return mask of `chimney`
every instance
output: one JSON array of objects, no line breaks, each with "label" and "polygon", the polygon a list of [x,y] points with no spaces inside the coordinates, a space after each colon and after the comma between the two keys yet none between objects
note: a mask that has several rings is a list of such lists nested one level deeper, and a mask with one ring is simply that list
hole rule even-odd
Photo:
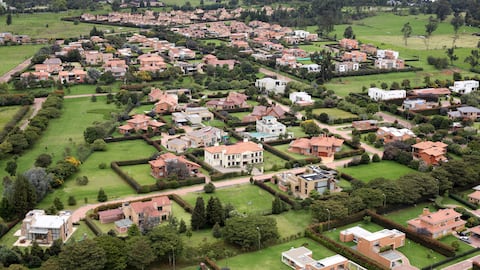
[{"label": "chimney", "polygon": [[426,216],[430,214],[430,211],[428,207],[424,207],[426,208],[423,208],[422,216]]},{"label": "chimney", "polygon": [[247,137],[244,137],[243,140],[243,142],[248,142],[249,141]]}]

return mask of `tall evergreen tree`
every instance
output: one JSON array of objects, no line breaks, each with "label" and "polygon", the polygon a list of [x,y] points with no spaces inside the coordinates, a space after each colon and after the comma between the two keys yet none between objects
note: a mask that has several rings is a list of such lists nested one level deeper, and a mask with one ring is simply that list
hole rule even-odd
[{"label": "tall evergreen tree", "polygon": [[104,190],[102,189],[104,188],[100,188],[100,189],[97,196],[97,200],[100,202],[104,202],[108,200],[108,198]]},{"label": "tall evergreen tree", "polygon": [[225,220],[225,213],[223,209],[222,205],[220,201],[217,197],[210,197],[210,198],[207,205],[206,212],[206,220],[208,227],[213,227],[217,222],[219,225],[223,225]]},{"label": "tall evergreen tree", "polygon": [[277,194],[272,202],[272,214],[278,214],[282,213],[285,209],[284,207],[284,203],[281,200]]},{"label": "tall evergreen tree", "polygon": [[22,216],[34,207],[36,202],[36,193],[32,185],[28,181],[26,177],[22,175],[18,175],[14,184],[14,189],[12,198],[14,199],[14,208],[17,215]]},{"label": "tall evergreen tree", "polygon": [[10,13],[7,15],[6,22],[6,24],[9,25],[13,24],[12,23],[12,17]]},{"label": "tall evergreen tree", "polygon": [[204,228],[206,224],[205,206],[204,201],[202,197],[197,197],[196,203],[191,217],[191,224],[192,230],[198,230]]}]

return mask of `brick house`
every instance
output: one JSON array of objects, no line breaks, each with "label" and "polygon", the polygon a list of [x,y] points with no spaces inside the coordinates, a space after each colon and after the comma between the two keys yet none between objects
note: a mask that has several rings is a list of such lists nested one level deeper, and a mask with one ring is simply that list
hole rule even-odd
[{"label": "brick house", "polygon": [[366,53],[359,51],[353,51],[349,52],[344,52],[342,56],[342,60],[344,61],[363,62],[367,60],[367,56]]},{"label": "brick house", "polygon": [[308,197],[313,190],[317,191],[320,194],[324,194],[326,191],[333,192],[337,190],[337,183],[336,179],[337,171],[333,170],[325,170],[313,165],[309,165],[307,168],[305,173],[297,175],[287,172],[280,173],[276,175],[277,183],[279,189],[285,192],[291,191],[296,195],[302,198]]},{"label": "brick house", "polygon": [[218,67],[222,67],[225,65],[227,66],[229,70],[233,70],[235,64],[235,60],[220,60],[215,56],[210,54],[205,56],[204,56],[202,60],[203,61],[205,65],[210,65]]},{"label": "brick house", "polygon": [[352,123],[352,127],[357,130],[359,131],[376,130],[378,129],[378,121],[376,120],[363,120],[359,121],[353,121]]},{"label": "brick house", "polygon": [[242,122],[253,122],[258,120],[265,116],[272,116],[278,119],[282,119],[286,117],[286,112],[282,107],[278,105],[270,106],[267,107],[262,105],[259,105],[254,107],[253,111],[249,115],[245,116],[242,118]]},{"label": "brick house", "polygon": [[139,55],[138,60],[140,65],[139,70],[142,71],[156,72],[165,70],[167,67],[167,65],[162,57],[156,54],[144,54],[140,56]]},{"label": "brick house", "polygon": [[432,213],[430,212],[429,208],[424,208],[422,214],[417,218],[412,219],[408,221],[408,228],[414,230],[419,233],[424,234],[434,239],[442,237],[452,233],[454,231],[460,231],[464,229],[466,222],[460,218],[462,215],[454,210],[452,209],[440,209],[439,211]]},{"label": "brick house", "polygon": [[151,128],[153,132],[156,132],[161,126],[165,125],[165,124],[154,119],[146,115],[140,114],[136,114],[138,115],[134,115],[131,119],[127,120],[127,124],[123,125],[119,127],[119,133],[124,134],[128,132],[136,132],[141,130],[145,132],[146,131],[148,131],[148,128]]},{"label": "brick house", "polygon": [[177,156],[171,153],[167,152],[167,153],[160,155],[154,160],[149,161],[151,168],[151,175],[157,179],[165,177],[169,175],[168,166],[170,162],[177,163],[181,163],[185,165],[189,172],[189,176],[194,176],[198,173],[201,166],[196,163],[192,162],[188,160],[183,156]]},{"label": "brick house", "polygon": [[107,62],[109,60],[113,59],[113,54],[111,53],[102,53],[98,51],[86,51],[85,54],[85,61],[87,65],[93,66],[100,65]]},{"label": "brick house", "polygon": [[181,139],[188,142],[188,146],[193,148],[204,147],[214,146],[215,144],[219,144],[226,136],[225,132],[221,129],[215,127],[207,126],[200,129],[186,133]]},{"label": "brick house", "polygon": [[160,113],[171,112],[175,111],[178,105],[178,96],[175,94],[168,94],[164,91],[160,91],[159,93],[158,91],[156,97],[158,101],[154,104],[154,110],[156,113]]},{"label": "brick house", "polygon": [[44,210],[31,210],[26,215],[22,223],[21,230],[21,239],[25,239],[31,241],[35,241],[40,244],[49,245],[55,240],[60,239],[64,242],[68,239],[73,232],[73,227],[71,215],[71,212],[67,211],[61,211],[56,215],[47,215]]},{"label": "brick house", "polygon": [[110,71],[115,78],[117,78],[124,77],[128,67],[125,60],[121,59],[115,59],[115,58],[109,60],[105,62],[103,66],[105,72]]},{"label": "brick house", "polygon": [[204,149],[204,155],[206,163],[213,167],[234,168],[244,168],[249,164],[259,164],[263,163],[263,148],[261,144],[257,144],[249,141],[245,141],[239,142],[233,145],[224,145],[208,147]]},{"label": "brick house", "polygon": [[480,117],[480,109],[470,106],[466,106],[464,107],[458,107],[456,111],[447,112],[450,119],[469,119],[475,121]]},{"label": "brick house", "polygon": [[364,229],[359,226],[356,226],[351,228],[341,231],[339,237],[341,242],[356,242],[356,250],[365,256],[374,260],[383,265],[388,269],[390,269],[401,264],[403,258],[402,254],[395,250],[398,248],[404,246],[405,242],[405,233],[402,232],[395,229],[385,229],[373,233]]},{"label": "brick house", "polygon": [[447,151],[447,144],[440,142],[425,141],[412,145],[412,152],[414,157],[423,160],[426,164],[431,165],[437,165],[441,162],[447,161],[445,155]]},{"label": "brick house", "polygon": [[340,151],[343,144],[344,140],[333,137],[323,136],[313,137],[309,139],[305,138],[301,138],[290,142],[290,147],[289,145],[288,151],[299,154],[306,155],[310,155],[318,157],[333,157],[336,152]]},{"label": "brick house", "polygon": [[114,222],[124,218],[123,212],[121,208],[115,208],[117,209],[112,209],[108,210],[100,211],[98,213],[100,223],[105,224]]},{"label": "brick house", "polygon": [[378,140],[383,140],[384,143],[389,143],[395,141],[404,141],[413,138],[417,137],[416,136],[411,130],[405,128],[401,129],[399,129],[392,127],[381,127],[377,130],[376,135]]},{"label": "brick house", "polygon": [[344,38],[339,41],[340,48],[341,47],[348,50],[358,49],[358,41],[354,39],[350,39]]},{"label": "brick house", "polygon": [[87,72],[82,69],[74,69],[70,71],[60,71],[58,74],[58,79],[62,84],[69,83],[84,83],[86,79],[87,75]]},{"label": "brick house", "polygon": [[157,225],[164,221],[168,220],[171,214],[172,210],[172,204],[167,196],[159,196],[161,197],[156,197],[149,201],[141,202],[143,201],[128,203],[123,203],[122,210],[125,218],[129,219],[138,226],[141,226],[148,222],[153,226]]},{"label": "brick house", "polygon": [[247,102],[246,103],[248,96],[244,94],[236,92],[230,91],[227,97],[225,98],[217,99],[208,101],[206,104],[207,107],[212,108],[219,110],[231,109],[236,108],[246,108],[250,107]]},{"label": "brick house", "polygon": [[474,204],[479,205],[480,203],[480,191],[477,190],[475,191],[474,192],[469,194],[468,197],[468,201]]}]

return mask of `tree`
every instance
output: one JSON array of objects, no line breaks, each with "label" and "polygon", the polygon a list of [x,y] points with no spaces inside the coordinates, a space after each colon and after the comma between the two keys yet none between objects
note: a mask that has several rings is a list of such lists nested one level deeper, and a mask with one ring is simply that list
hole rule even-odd
[{"label": "tree", "polygon": [[185,222],[182,218],[180,221],[178,232],[181,233],[185,233],[187,231],[187,227]]},{"label": "tree", "polygon": [[452,48],[448,48],[446,51],[446,53],[450,61],[450,64],[453,65],[453,61],[454,61],[458,60],[458,56],[455,54],[455,50],[453,46]]},{"label": "tree", "polygon": [[182,240],[176,230],[171,226],[157,226],[150,231],[147,235],[151,242],[151,246],[158,260],[163,261],[173,255],[178,256],[182,253],[183,247]]},{"label": "tree", "polygon": [[15,214],[15,210],[13,206],[8,200],[6,196],[4,196],[1,201],[0,204],[0,217],[5,221],[10,221],[14,218]]},{"label": "tree", "polygon": [[141,233],[137,225],[135,224],[131,224],[133,225],[129,227],[127,231],[127,235],[131,237],[136,236],[140,236],[141,234]]},{"label": "tree", "polygon": [[353,31],[352,26],[349,26],[345,28],[343,35],[344,38],[353,39],[355,38],[355,35]]},{"label": "tree", "polygon": [[429,41],[431,36],[438,26],[438,20],[430,16],[429,19],[428,23],[425,26],[425,44],[427,48],[427,51],[429,48]]},{"label": "tree", "polygon": [[220,201],[217,197],[210,197],[206,208],[206,212],[205,216],[206,218],[206,224],[210,227],[211,227],[217,223],[221,225],[223,225],[225,221],[225,214],[224,210]]},{"label": "tree", "polygon": [[212,233],[213,237],[217,238],[221,238],[221,228],[219,224],[217,223],[215,223],[214,227],[213,225]]},{"label": "tree", "polygon": [[104,250],[106,256],[105,269],[120,270],[124,270],[127,266],[127,259],[126,246],[125,242],[118,238],[108,235],[101,235],[94,239],[98,246]]},{"label": "tree", "polygon": [[366,208],[371,209],[376,208],[382,206],[384,201],[383,192],[378,189],[366,188],[359,188],[361,189],[357,189],[352,192],[352,196],[356,196],[360,197],[365,205]]},{"label": "tree", "polygon": [[411,36],[412,32],[413,31],[411,26],[409,22],[408,22],[404,24],[401,30],[405,44],[406,47],[407,45],[407,41],[410,36]]},{"label": "tree", "polygon": [[372,157],[372,162],[376,163],[381,161],[381,160],[378,154],[374,154]]},{"label": "tree", "polygon": [[6,23],[7,25],[11,25],[12,23],[12,17],[11,13],[8,13],[6,19]]},{"label": "tree", "polygon": [[[318,221],[323,222],[328,220],[328,214],[330,210],[330,219],[332,220],[337,219],[341,219],[347,216],[349,211],[344,202],[337,200],[330,200],[326,201],[316,200],[311,204],[312,213],[312,217]],[[328,209],[329,211],[325,210]]]},{"label": "tree", "polygon": [[49,166],[52,162],[52,158],[51,155],[43,153],[38,156],[35,161],[35,166],[37,167],[41,167],[45,168]]},{"label": "tree", "polygon": [[460,13],[456,12],[450,23],[453,27],[454,31],[454,35],[452,48],[455,47],[455,43],[458,38],[458,30],[464,25],[465,21],[463,17]]},{"label": "tree", "polygon": [[370,163],[370,158],[368,154],[369,153],[364,153],[361,155],[360,164],[366,164]]},{"label": "tree", "polygon": [[205,207],[204,201],[202,197],[197,197],[196,203],[191,217],[191,226],[192,230],[198,230],[204,228],[206,224],[206,220]]},{"label": "tree", "polygon": [[106,132],[104,128],[101,126],[97,125],[95,126],[87,127],[85,131],[84,132],[84,138],[86,142],[90,144],[94,142],[97,139],[102,139],[106,136]]},{"label": "tree", "polygon": [[464,62],[469,64],[471,67],[471,69],[476,69],[479,64],[480,57],[479,50],[471,50],[471,54],[465,58]]},{"label": "tree", "polygon": [[50,192],[51,188],[51,184],[53,181],[53,176],[51,173],[47,173],[46,168],[37,167],[31,169],[24,173],[24,175],[28,180],[35,190],[36,194],[37,202],[39,202]]},{"label": "tree", "polygon": [[97,201],[102,202],[104,202],[108,200],[108,198],[104,190],[102,189],[104,188],[100,188],[100,189],[97,196]]},{"label": "tree", "polygon": [[184,179],[190,176],[190,172],[185,163],[181,162],[171,161],[167,161],[166,164],[168,175],[170,177],[175,177],[179,179]]},{"label": "tree", "polygon": [[107,260],[105,251],[92,240],[86,239],[80,242],[75,242],[64,247],[58,257],[58,262],[62,270],[63,269],[90,270],[100,270],[104,269]]},{"label": "tree", "polygon": [[8,161],[6,165],[5,170],[10,176],[14,176],[16,175],[17,165],[16,161]]},{"label": "tree", "polygon": [[440,1],[436,1],[434,5],[434,12],[436,15],[438,20],[443,21],[447,18],[447,16],[451,14],[452,10],[451,9],[450,2],[449,4],[448,0],[438,0]]},{"label": "tree", "polygon": [[272,202],[272,214],[279,214],[285,211],[285,207],[284,202],[280,199],[278,195],[277,195]]},{"label": "tree", "polygon": [[53,202],[53,204],[57,210],[63,210],[64,208],[63,202],[57,197],[56,196]]},{"label": "tree", "polygon": [[107,146],[106,142],[102,139],[97,139],[92,143],[92,147],[94,151],[105,151],[107,147]]},{"label": "tree", "polygon": [[312,120],[306,120],[301,123],[301,126],[306,134],[313,136],[318,136],[321,132],[321,130],[319,126]]},{"label": "tree", "polygon": [[322,83],[326,82],[332,79],[333,77],[333,72],[335,68],[334,64],[333,63],[333,57],[331,52],[330,51],[322,50],[323,51],[313,53],[310,57],[312,61],[320,66],[320,71],[319,73],[320,77],[318,77],[319,82]]},{"label": "tree", "polygon": [[14,201],[9,202],[14,205],[15,213],[22,216],[34,207],[37,201],[36,198],[36,193],[34,187],[29,183],[27,178],[23,175],[17,175],[16,180],[14,183],[13,188],[12,198]]},{"label": "tree", "polygon": [[155,256],[150,244],[149,240],[145,237],[141,236],[132,237],[126,241],[126,248],[127,262],[130,267],[137,269],[144,270],[146,266],[150,265],[155,259]]},{"label": "tree", "polygon": [[69,196],[68,199],[68,204],[69,206],[73,206],[76,205],[77,201],[76,203],[76,200],[74,196]]},{"label": "tree", "polygon": [[79,185],[87,185],[89,181],[88,177],[86,176],[78,176],[76,179],[76,183]]},{"label": "tree", "polygon": [[19,264],[21,261],[21,254],[3,245],[0,245],[0,264],[3,264],[3,266],[8,267],[13,264]]},{"label": "tree", "polygon": [[246,217],[240,216],[236,216],[226,220],[226,224],[222,232],[224,238],[227,242],[238,246],[244,249],[256,249],[264,243],[271,243],[277,240],[279,236],[276,220],[274,218],[263,216],[250,216]]},{"label": "tree", "polygon": [[204,192],[208,194],[210,193],[214,193],[215,191],[215,186],[212,182],[208,182],[210,183],[205,184],[203,188]]}]

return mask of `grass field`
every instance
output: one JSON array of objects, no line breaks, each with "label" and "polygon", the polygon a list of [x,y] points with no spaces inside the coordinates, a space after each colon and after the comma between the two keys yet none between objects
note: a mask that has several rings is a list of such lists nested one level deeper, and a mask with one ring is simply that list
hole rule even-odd
[{"label": "grass field", "polygon": [[277,170],[279,169],[284,168],[285,164],[286,161],[283,159],[267,151],[264,151],[264,159],[263,164],[265,172],[266,171]]},{"label": "grass field", "polygon": [[299,210],[297,211],[291,210],[278,215],[271,215],[269,216],[275,218],[280,236],[281,237],[289,237],[289,236],[304,232],[306,227],[311,223],[312,219],[310,211],[306,210]]},{"label": "grass field", "polygon": [[[335,255],[335,253],[314,241],[308,238],[302,238],[284,243],[266,248],[259,251],[243,254],[230,258],[218,261],[217,263],[220,267],[227,266],[231,269],[240,270],[263,269],[288,270],[292,268],[282,263],[280,257],[282,252],[287,251],[293,247],[307,246],[313,253],[313,258],[319,260],[329,256]],[[182,270],[196,270],[198,266],[191,266]]]},{"label": "grass field", "polygon": [[[42,12],[30,14],[16,14],[12,16],[12,25],[0,24],[0,32],[11,32],[15,34],[21,34],[30,36],[32,38],[46,38],[48,39],[77,37],[82,36],[88,36],[91,29],[95,26],[99,30],[107,31],[116,33],[123,32],[138,32],[138,29],[134,28],[123,27],[103,25],[98,25],[82,23],[75,25],[74,22],[61,21],[61,18],[68,17],[78,16],[82,14],[81,10],[75,11],[71,10],[66,12],[51,13],[51,12],[42,13]],[[0,16],[0,21],[5,22],[7,16],[5,15]],[[106,14],[109,11],[105,11]]]},{"label": "grass field", "polygon": [[223,44],[224,44],[228,43],[222,40],[216,39],[204,39],[201,41],[205,43],[206,44],[213,43],[216,45],[214,46],[219,46]]},{"label": "grass field", "polygon": [[391,179],[395,180],[404,175],[409,173],[416,172],[416,171],[406,166],[400,164],[393,161],[383,161],[376,163],[371,163],[367,165],[361,165],[352,167],[344,168],[336,168],[344,173],[348,174],[355,178],[363,181],[368,182],[376,178],[382,177],[387,179]]},{"label": "grass field", "polygon": [[10,121],[17,111],[19,110],[20,106],[3,106],[5,107],[0,107],[0,130],[2,130],[6,124]]},{"label": "grass field", "polygon": [[424,208],[428,207],[432,213],[433,212],[436,211],[432,203],[420,203],[422,204],[417,204],[416,206],[389,213],[384,216],[391,220],[404,226],[407,226],[407,221],[414,218],[418,217],[422,212]]},{"label": "grass field", "polygon": [[313,156],[300,155],[302,154],[295,153],[288,151],[289,145],[290,144],[283,144],[281,145],[277,145],[273,146],[273,147],[282,152],[292,157],[293,158],[302,160],[301,159],[311,158]]},{"label": "grass field", "polygon": [[295,138],[299,138],[307,136],[307,135],[304,131],[302,127],[298,126],[291,126],[287,127],[287,129],[288,132],[293,132]]},{"label": "grass field", "polygon": [[237,211],[241,213],[248,213],[252,214],[267,213],[271,211],[271,203],[274,197],[267,192],[253,185],[237,185],[233,187],[224,189],[217,189],[214,194],[198,193],[191,193],[183,197],[188,202],[194,207],[196,200],[198,196],[204,197],[205,205],[207,205],[209,198],[213,196],[218,197],[223,204],[230,203],[234,206]]},{"label": "grass field", "polygon": [[320,114],[324,113],[328,114],[330,118],[341,119],[356,117],[358,116],[353,114],[352,113],[335,108],[316,108],[318,109],[313,109],[312,113],[316,115],[320,115]]},{"label": "grass field", "polygon": [[140,164],[138,165],[122,166],[121,169],[130,176],[134,179],[141,185],[149,185],[154,184],[156,183],[156,179],[150,174],[151,170],[150,165],[148,164]]},{"label": "grass field", "polygon": [[241,121],[243,118],[244,117],[250,114],[252,112],[238,112],[234,113],[229,113],[230,116],[235,117],[236,117]]},{"label": "grass field", "polygon": [[[0,46],[0,76],[4,74],[12,69],[30,57],[31,57],[44,45],[24,45],[20,46]],[[3,25],[4,24],[0,24],[0,30]],[[0,16],[1,21],[2,16]]]}]

